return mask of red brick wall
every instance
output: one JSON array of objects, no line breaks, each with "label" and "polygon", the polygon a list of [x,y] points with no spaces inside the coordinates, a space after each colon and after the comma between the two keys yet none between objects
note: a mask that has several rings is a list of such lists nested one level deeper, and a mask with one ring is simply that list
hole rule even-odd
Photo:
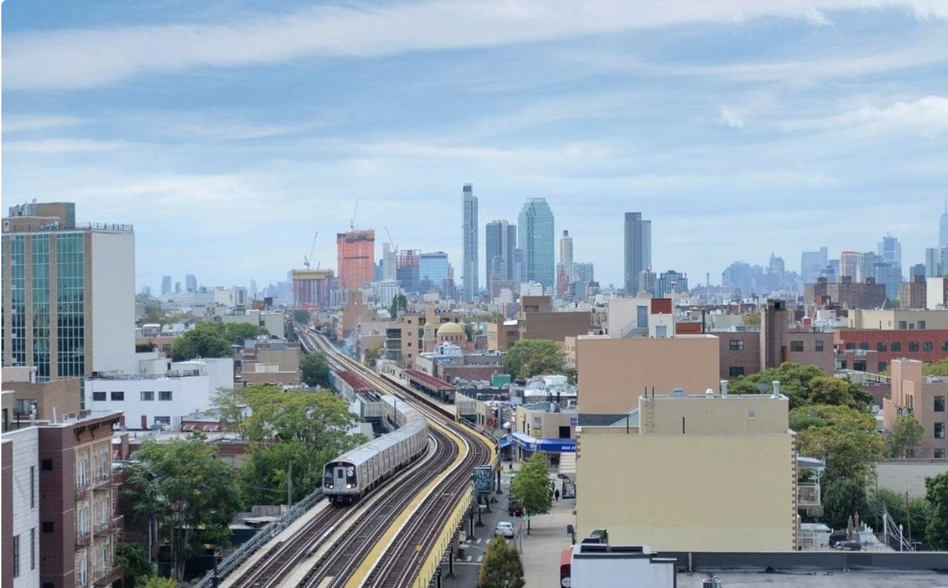
[{"label": "red brick wall", "polygon": [[[839,351],[844,351],[847,343],[853,343],[855,348],[860,350],[860,343],[868,343],[869,350],[876,351],[878,343],[882,342],[886,343],[886,351],[878,351],[878,362],[885,362],[890,366],[893,359],[906,358],[926,362],[934,362],[948,357],[948,351],[943,351],[942,344],[948,344],[948,330],[889,330],[867,329],[840,329],[835,331],[834,338],[835,347]],[[892,342],[898,342],[901,346],[901,350],[892,352]],[[931,352],[924,352],[924,342],[932,342]],[[918,344],[918,352],[910,351],[910,345],[913,341]],[[870,371],[875,371],[876,366],[869,366]]]}]

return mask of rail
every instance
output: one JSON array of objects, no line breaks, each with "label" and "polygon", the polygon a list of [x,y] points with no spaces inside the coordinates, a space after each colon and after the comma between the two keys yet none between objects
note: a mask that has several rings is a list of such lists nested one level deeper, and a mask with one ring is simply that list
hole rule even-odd
[{"label": "rail", "polygon": [[[267,544],[270,540],[292,524],[323,498],[323,490],[319,488],[301,500],[276,520],[263,527],[256,535],[220,561],[217,567],[217,582],[227,577],[259,549]],[[215,582],[213,570],[206,573],[192,588],[211,588]]]}]

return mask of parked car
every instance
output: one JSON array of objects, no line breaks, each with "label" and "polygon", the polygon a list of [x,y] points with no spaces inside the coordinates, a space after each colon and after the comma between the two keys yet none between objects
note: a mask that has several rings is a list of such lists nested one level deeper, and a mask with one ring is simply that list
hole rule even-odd
[{"label": "parked car", "polygon": [[519,517],[522,516],[524,511],[522,505],[514,501],[510,501],[508,504],[508,514],[511,516],[515,516]]},{"label": "parked car", "polygon": [[515,534],[514,528],[511,522],[502,521],[497,523],[495,530],[495,536],[503,536],[507,538],[513,538]]},{"label": "parked car", "polygon": [[858,541],[840,541],[835,544],[835,549],[843,551],[861,551],[861,543]]}]

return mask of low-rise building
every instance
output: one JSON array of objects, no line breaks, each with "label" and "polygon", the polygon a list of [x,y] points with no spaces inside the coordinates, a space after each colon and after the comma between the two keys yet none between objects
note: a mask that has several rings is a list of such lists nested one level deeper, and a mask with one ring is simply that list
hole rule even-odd
[{"label": "low-rise building", "polygon": [[552,340],[562,345],[567,337],[588,334],[592,328],[591,314],[588,310],[576,311],[558,311],[552,307],[552,298],[548,296],[528,296],[521,296],[518,318],[518,339],[547,339]]},{"label": "low-rise building", "polygon": [[222,323],[248,324],[265,328],[270,336],[279,339],[285,339],[285,322],[286,318],[283,312],[275,311],[248,309],[238,312],[224,314],[221,318]]},{"label": "low-rise building", "polygon": [[922,362],[899,358],[891,363],[891,396],[883,401],[883,422],[886,429],[892,430],[899,415],[911,415],[923,426],[924,433],[914,454],[906,457],[945,459],[948,455],[948,383],[939,378],[923,376]]},{"label": "low-rise building", "polygon": [[876,351],[875,359],[868,357],[868,371],[882,372],[897,359],[906,358],[931,363],[948,357],[948,329],[926,330],[837,329],[834,333],[834,345],[840,357],[851,351]]},{"label": "low-rise building", "polygon": [[487,342],[488,350],[507,352],[519,338],[519,325],[517,319],[506,319],[502,314],[498,314],[496,322],[487,324]]},{"label": "low-rise building", "polygon": [[[788,427],[788,399],[781,394],[728,396],[724,387],[720,396],[709,390],[706,394],[688,395],[679,390],[667,395],[642,395],[637,402],[638,408],[609,426],[582,426],[577,434],[577,523],[580,538],[598,529],[607,529],[612,543],[621,544],[648,544],[659,550],[690,551],[791,551],[798,546],[797,474],[793,432]],[[741,491],[710,491],[702,480],[719,487],[722,482]]]},{"label": "low-rise building", "polygon": [[886,289],[884,284],[877,284],[875,278],[869,277],[863,282],[854,282],[851,276],[842,276],[839,282],[829,282],[826,277],[819,277],[816,283],[804,285],[804,300],[807,308],[836,305],[846,309],[869,309],[882,307],[886,301]]},{"label": "low-rise building", "polygon": [[267,384],[287,386],[297,386],[301,383],[300,360],[300,349],[298,344],[288,344],[285,340],[264,339],[246,342],[240,362],[240,378],[242,384]]},{"label": "low-rise building", "polygon": [[520,459],[524,459],[536,452],[544,453],[552,467],[558,467],[562,453],[574,454],[576,450],[576,428],[578,424],[578,415],[575,409],[564,409],[554,402],[539,402],[517,406],[515,416],[514,426],[516,430],[511,431],[512,444],[516,447]]},{"label": "low-rise building", "polygon": [[[496,352],[469,352],[455,343],[443,342],[437,345],[433,351],[420,353],[415,359],[415,367],[420,371],[448,382],[453,382],[457,379],[468,381],[490,380],[492,375],[506,373],[503,363],[503,354]],[[460,334],[463,338],[463,329]],[[450,326],[445,324],[442,328]]]},{"label": "low-rise building", "polygon": [[95,410],[123,411],[122,424],[130,429],[147,429],[156,426],[180,429],[182,416],[209,409],[214,392],[219,388],[232,388],[234,384],[233,358],[208,358],[206,359],[171,363],[167,371],[161,373],[119,374],[103,374],[87,380],[85,388],[87,406]]},{"label": "low-rise building", "polygon": [[927,284],[924,274],[915,274],[911,280],[900,285],[899,298],[899,306],[903,309],[927,309]]},{"label": "low-rise building", "polygon": [[53,418],[53,410],[60,415],[80,412],[80,378],[52,379],[40,382],[36,380],[36,366],[9,366],[2,369],[2,390],[11,392],[14,405],[10,418],[14,420],[28,420],[35,408],[34,418],[43,420]]},{"label": "low-rise building", "polygon": [[846,319],[846,327],[853,329],[900,330],[943,330],[948,329],[948,310],[904,309],[850,310]]}]

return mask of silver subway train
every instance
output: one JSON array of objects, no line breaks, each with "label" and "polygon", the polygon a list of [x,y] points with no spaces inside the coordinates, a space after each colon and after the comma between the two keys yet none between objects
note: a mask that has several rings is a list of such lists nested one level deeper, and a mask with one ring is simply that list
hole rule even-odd
[{"label": "silver subway train", "polygon": [[339,456],[326,464],[324,471],[323,490],[325,496],[336,503],[348,503],[357,500],[375,487],[424,453],[428,444],[428,425],[427,418],[407,403],[392,396],[381,396],[386,418],[398,425],[397,429]]}]

